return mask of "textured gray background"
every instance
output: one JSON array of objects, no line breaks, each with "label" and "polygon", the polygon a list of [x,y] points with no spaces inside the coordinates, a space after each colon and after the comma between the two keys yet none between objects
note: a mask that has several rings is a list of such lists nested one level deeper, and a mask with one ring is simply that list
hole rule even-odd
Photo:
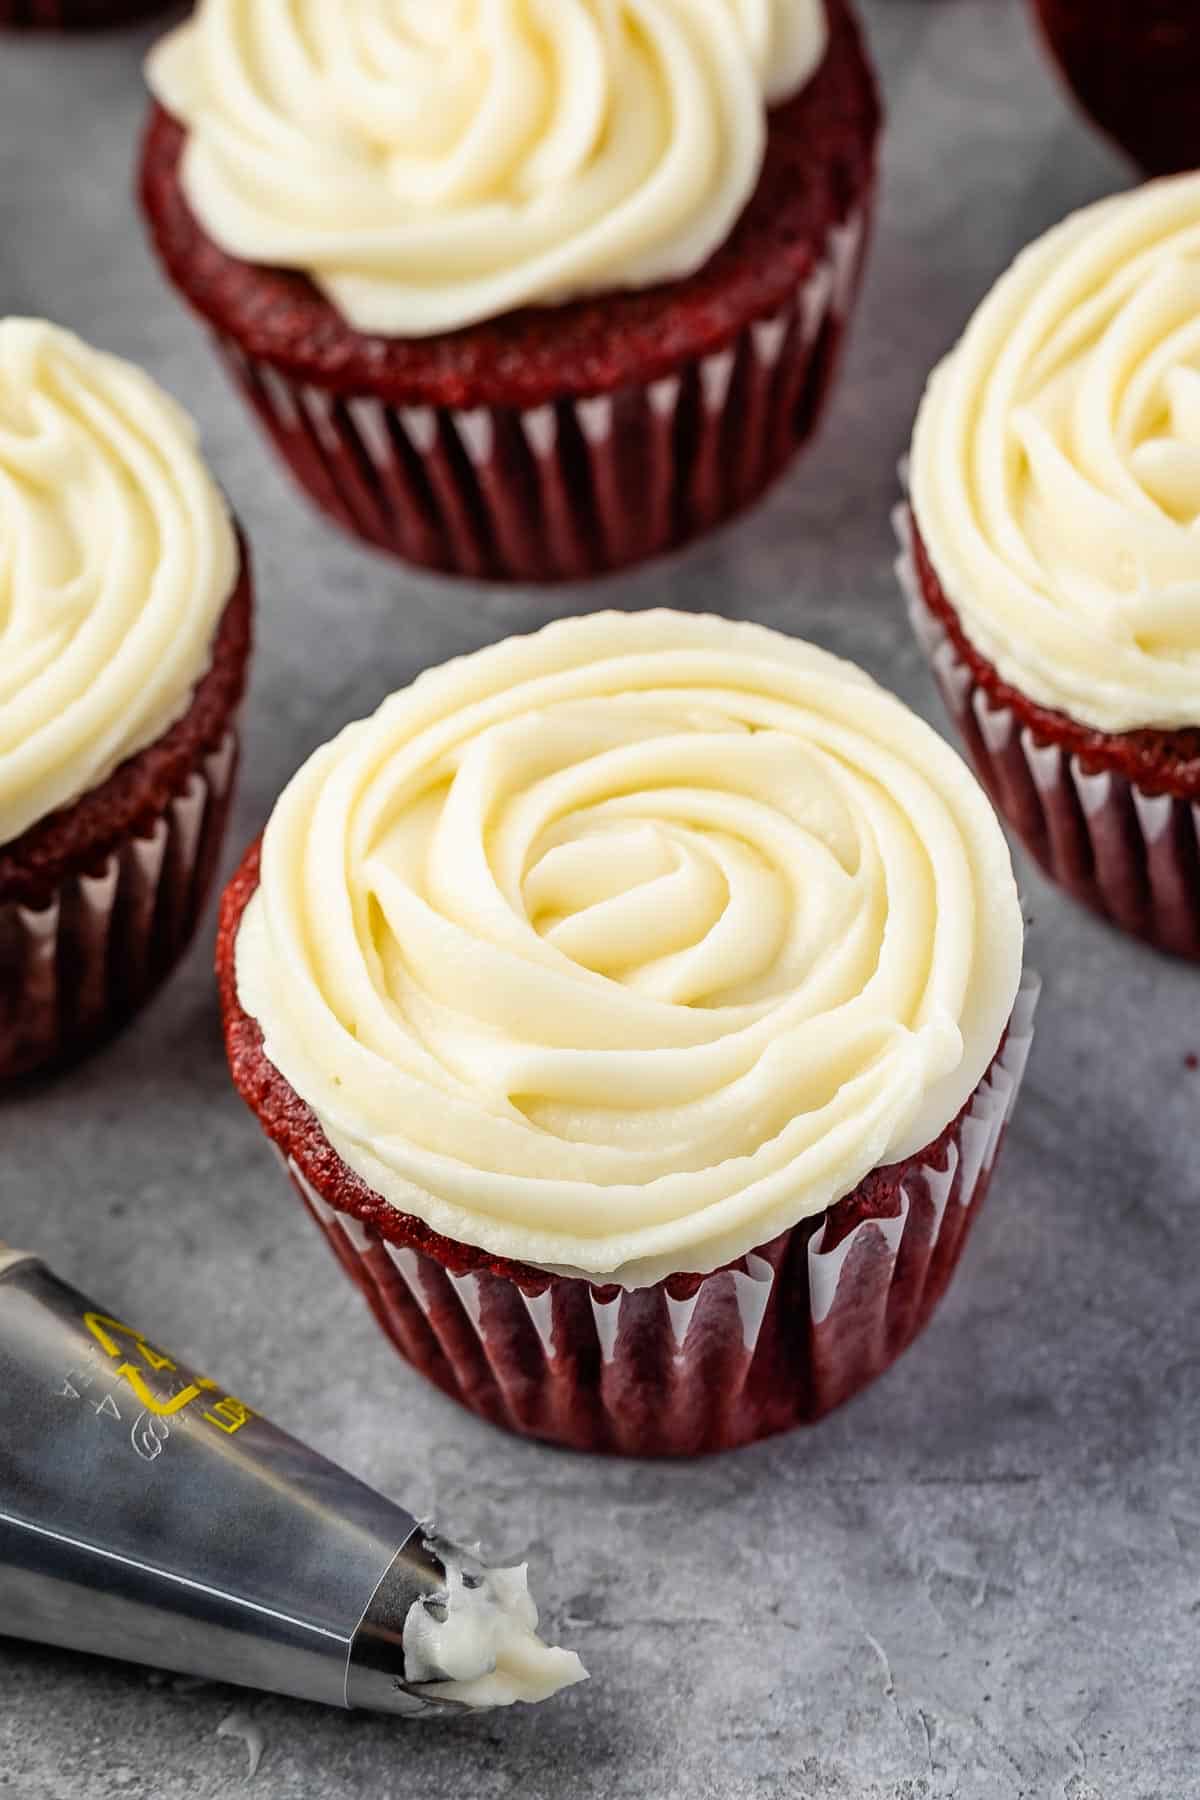
[{"label": "textured gray background", "polygon": [[[0,1787],[22,1800],[202,1800],[243,1791],[245,1751],[215,1728],[239,1704],[266,1733],[258,1800],[519,1795],[535,1800],[1018,1800],[1189,1800],[1200,1793],[1196,1679],[1200,1589],[1200,1367],[1194,1262],[1200,1159],[1197,1137],[1200,971],[1168,965],[1073,911],[1027,869],[1034,959],[1050,978],[1029,1082],[998,1185],[953,1292],[927,1336],[880,1386],[816,1431],[694,1466],[656,1467],[567,1456],[512,1440],[470,1418],[402,1368],[298,1211],[223,1070],[209,967],[211,926],[168,992],[125,1038],[65,1081],[0,1103],[0,1230],[139,1319],[358,1473],[499,1550],[533,1554],[550,1625],[584,1654],[595,1679],[554,1705],[432,1730],[328,1713],[271,1698],[152,1687],[143,1671],[0,1642]],[[127,198],[144,33],[84,44],[4,42],[0,52],[0,311],[46,312],[146,365],[200,414],[211,458],[246,521],[258,558],[261,633],[232,851],[252,833],[303,754],[428,662],[537,625],[564,607],[677,603],[751,615],[855,657],[942,723],[893,589],[888,507],[923,375],[1015,249],[1070,208],[1127,181],[1125,168],[1071,117],[1015,0],[864,0],[891,107],[880,229],[853,347],[821,445],[755,516],[669,564],[582,592],[495,592],[415,577],[343,541],[304,508],[258,442],[191,321],[159,285]]]}]

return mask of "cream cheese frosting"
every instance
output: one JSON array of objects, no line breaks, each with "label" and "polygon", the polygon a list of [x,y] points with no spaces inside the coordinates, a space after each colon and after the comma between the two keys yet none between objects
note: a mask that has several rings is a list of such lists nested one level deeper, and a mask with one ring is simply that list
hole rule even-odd
[{"label": "cream cheese frosting", "polygon": [[477,1562],[469,1572],[449,1547],[439,1540],[436,1551],[446,1570],[446,1588],[413,1604],[405,1621],[403,1638],[406,1678],[431,1696],[482,1709],[541,1702],[588,1677],[577,1653],[546,1644],[538,1633],[539,1613],[529,1589],[527,1565],[488,1569]]},{"label": "cream cheese frosting", "polygon": [[186,710],[196,683],[208,665],[216,625],[237,578],[236,538],[222,498],[199,457],[192,422],[144,373],[43,321],[0,319],[0,844],[10,842],[35,822],[102,783],[124,759],[158,739]]},{"label": "cream cheese frosting", "polygon": [[508,1258],[639,1287],[674,1271],[709,1272],[846,1194],[873,1168],[923,1149],[959,1111],[995,1056],[1019,985],[1023,931],[1009,855],[989,802],[950,746],[862,672],[816,648],[747,623],[661,611],[568,619],[428,672],[312,756],[285,790],[264,833],[260,884],[244,914],[235,948],[239,1000],[264,1031],[265,1054],[313,1110],[336,1151],[379,1195],[448,1236]]},{"label": "cream cheese frosting", "polygon": [[200,0],[194,13],[151,52],[146,71],[154,95],[189,132],[181,170],[185,196],[209,236],[230,255],[305,272],[357,329],[406,338],[444,332],[530,304],[647,285],[691,274],[725,241],[756,184],[766,145],[766,107],[803,86],[822,60],[828,32],[823,0],[437,0]]},{"label": "cream cheese frosting", "polygon": [[1188,174],[1103,201],[1073,216],[1023,253],[979,308],[960,343],[932,377],[918,418],[911,467],[912,497],[919,528],[936,572],[970,639],[1005,679],[1035,701],[1105,732],[1200,725],[1200,175]]}]

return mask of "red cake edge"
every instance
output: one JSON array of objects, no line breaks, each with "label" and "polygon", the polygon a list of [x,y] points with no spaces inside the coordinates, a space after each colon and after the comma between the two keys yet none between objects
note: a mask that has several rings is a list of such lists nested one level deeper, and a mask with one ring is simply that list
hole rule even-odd
[{"label": "red cake edge", "polygon": [[1108,734],[1092,731],[1061,714],[1043,709],[1006,683],[970,643],[928,557],[910,508],[905,504],[896,515],[901,540],[900,577],[908,596],[915,631],[974,769],[1005,823],[1052,881],[1108,923],[1168,954],[1200,962],[1200,801],[1196,782],[1195,731]]},{"label": "red cake edge", "polygon": [[911,547],[922,598],[928,609],[947,634],[961,662],[970,669],[973,679],[996,707],[1010,708],[1041,744],[1056,745],[1069,754],[1079,756],[1089,773],[1109,770],[1152,794],[1160,793],[1188,799],[1200,799],[1200,727],[1171,730],[1144,729],[1125,733],[1108,733],[1080,723],[1064,713],[1041,706],[1006,681],[970,641],[959,614],[939,578],[920,533],[919,521],[910,505]]},{"label": "red cake edge", "polygon": [[232,801],[238,760],[236,721],[251,643],[252,579],[244,543],[238,579],[218,626],[210,663],[182,720],[80,801],[48,817],[0,850],[0,1083],[58,1072],[112,1037],[138,1013],[175,968],[196,932],[215,879]]},{"label": "red cake edge", "polygon": [[15,839],[0,847],[0,905],[45,906],[64,880],[92,869],[122,843],[143,833],[202,760],[219,745],[236,714],[244,692],[252,643],[253,577],[249,547],[239,529],[239,566],[236,582],[219,620],[207,669],[197,685],[185,714],[161,737],[122,763],[104,782],[73,803],[40,820]]}]

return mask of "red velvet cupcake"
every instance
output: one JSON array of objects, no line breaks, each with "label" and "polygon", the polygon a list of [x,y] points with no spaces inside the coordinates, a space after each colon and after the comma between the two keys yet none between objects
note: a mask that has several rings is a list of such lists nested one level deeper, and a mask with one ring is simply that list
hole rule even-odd
[{"label": "red velvet cupcake", "polygon": [[366,54],[341,66],[336,91],[321,51],[306,47],[291,103],[247,125],[234,103],[245,79],[258,93],[274,91],[253,72],[279,48],[254,30],[254,0],[243,0],[239,34],[203,0],[194,17],[153,54],[148,72],[158,99],[144,140],[140,190],[153,241],[170,278],[209,326],[237,381],[308,495],[352,533],[419,564],[478,578],[546,580],[592,576],[681,544],[754,500],[816,427],[857,288],[872,202],[879,113],[875,85],[847,0],[777,0],[752,24],[738,7],[696,9],[656,0],[635,31],[625,7],[570,0],[533,27],[447,8],[421,28],[399,24],[393,50],[410,75],[401,97]]},{"label": "red velvet cupcake", "polygon": [[299,1195],[402,1357],[462,1404],[512,1430],[583,1449],[672,1456],[728,1448],[822,1416],[880,1374],[922,1329],[950,1279],[987,1188],[1029,1049],[1036,985],[1021,976],[1022,925],[1008,854],[992,809],[962,763],[932,731],[850,665],[756,626],[668,613],[575,618],[431,672],[317,753],[292,781],[224,897],[216,963],[234,1082],[283,1158]]},{"label": "red velvet cupcake", "polygon": [[1135,936],[1179,956],[1200,959],[1200,316],[1194,299],[1200,275],[1200,174],[1155,183],[1081,212],[1025,252],[980,308],[962,340],[931,381],[916,428],[911,465],[911,507],[901,511],[902,575],[920,637],[979,773],[1002,814],[1046,872],[1076,898]]},{"label": "red velvet cupcake", "polygon": [[213,878],[230,802],[237,755],[235,728],[250,647],[251,583],[248,559],[217,489],[197,455],[192,423],[139,371],[40,321],[0,320],[0,536],[9,554],[0,560],[0,1079],[51,1069],[82,1053],[125,1023],[172,969],[191,938]]},{"label": "red velvet cupcake", "polygon": [[166,9],[166,0],[0,0],[0,30],[36,30],[58,32],[89,32],[114,28],[134,23]]},{"label": "red velvet cupcake", "polygon": [[1041,28],[1064,76],[1086,113],[1150,174],[1165,174],[1193,168],[1200,163],[1200,14],[1194,0],[1031,0]]}]

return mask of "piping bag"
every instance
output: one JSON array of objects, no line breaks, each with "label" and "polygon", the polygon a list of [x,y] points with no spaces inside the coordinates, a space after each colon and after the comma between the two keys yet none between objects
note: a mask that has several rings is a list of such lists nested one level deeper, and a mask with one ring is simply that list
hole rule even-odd
[{"label": "piping bag", "polygon": [[0,1633],[334,1705],[402,1715],[458,1711],[544,1698],[586,1675],[576,1655],[541,1642],[524,1568],[496,1569],[432,1533],[407,1512],[262,1418],[257,1411],[147,1340],[138,1327],[102,1310],[53,1275],[40,1259],[0,1246]]}]

